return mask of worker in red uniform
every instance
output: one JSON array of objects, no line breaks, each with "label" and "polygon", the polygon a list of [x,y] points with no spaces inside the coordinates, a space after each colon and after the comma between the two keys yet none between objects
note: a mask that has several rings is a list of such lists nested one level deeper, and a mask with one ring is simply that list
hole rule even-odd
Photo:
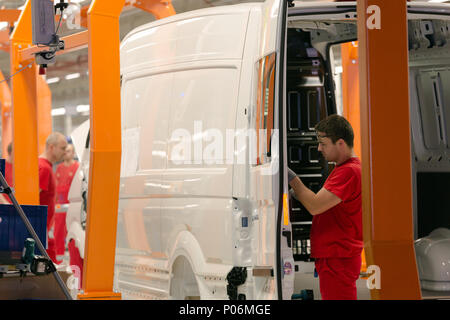
[{"label": "worker in red uniform", "polygon": [[[46,147],[44,153],[39,156],[38,164],[39,166],[39,171],[40,205],[48,205],[47,214],[47,235],[53,226],[54,221],[54,217],[56,197],[56,183],[53,171],[53,164],[62,160],[65,154],[67,143],[65,136],[57,132],[55,132],[50,134],[46,141]],[[54,239],[51,235],[48,235],[48,247],[47,252],[52,261],[57,263]]]},{"label": "worker in red uniform", "polygon": [[[74,159],[74,148],[72,144],[69,144],[66,149],[63,162],[58,165],[55,173],[56,181],[56,204],[65,204],[69,203],[68,196],[69,190],[74,176],[79,166],[79,162]],[[67,212],[55,212],[54,235],[57,259],[64,255],[65,251],[65,239],[67,234],[66,221]]]},{"label": "worker in red uniform", "polygon": [[315,128],[318,138],[319,145],[318,149],[328,162],[335,162],[336,166],[330,174],[321,190],[316,194],[305,186],[301,179],[289,168],[289,183],[293,189],[296,197],[313,216],[310,238],[311,242],[311,255],[315,260],[315,267],[319,277],[321,295],[324,300],[357,300],[356,281],[359,277],[361,265],[361,255],[363,247],[362,228],[361,175],[361,163],[353,151],[354,134],[351,125],[343,116],[333,115],[318,123]]},{"label": "worker in red uniform", "polygon": [[72,144],[68,144],[64,157],[63,162],[57,166],[56,173],[56,181],[57,185],[56,189],[57,193],[57,204],[65,204],[69,203],[68,198],[68,194],[72,180],[79,166],[79,162],[74,159],[74,148]]}]

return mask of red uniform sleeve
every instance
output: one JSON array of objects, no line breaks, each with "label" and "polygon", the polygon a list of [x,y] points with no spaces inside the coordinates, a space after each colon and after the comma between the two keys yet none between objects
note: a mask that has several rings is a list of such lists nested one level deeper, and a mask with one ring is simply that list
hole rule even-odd
[{"label": "red uniform sleeve", "polygon": [[349,199],[355,191],[356,186],[357,182],[357,178],[354,173],[352,169],[347,167],[342,168],[335,168],[332,173],[326,181],[324,185],[324,188],[338,197],[343,201],[345,201]]},{"label": "red uniform sleeve", "polygon": [[50,173],[46,167],[40,166],[39,169],[39,188],[45,191],[47,191],[49,190],[50,178]]}]

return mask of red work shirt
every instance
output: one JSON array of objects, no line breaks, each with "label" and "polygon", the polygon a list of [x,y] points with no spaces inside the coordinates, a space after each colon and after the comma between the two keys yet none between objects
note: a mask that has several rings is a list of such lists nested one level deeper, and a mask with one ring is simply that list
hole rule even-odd
[{"label": "red work shirt", "polygon": [[[6,181],[10,188],[12,188],[14,187],[13,182],[13,167],[11,162],[5,161],[5,175],[4,177]],[[5,194],[4,198],[8,203],[12,203],[9,197]]]},{"label": "red work shirt", "polygon": [[62,204],[69,203],[68,199],[68,195],[71,184],[74,176],[80,164],[76,161],[68,167],[64,162],[57,166],[55,177],[56,177],[56,191],[57,195],[56,200],[57,203]]},{"label": "red work shirt", "polygon": [[362,231],[362,213],[361,190],[361,164],[359,158],[351,158],[340,165],[335,167],[324,184],[324,188],[340,198],[342,202],[321,214],[314,216],[312,224],[310,237],[311,241],[311,256],[315,258],[332,258],[354,257],[361,254],[363,246]]},{"label": "red work shirt", "polygon": [[38,162],[39,168],[39,188],[43,190],[40,193],[40,205],[48,205],[47,216],[47,228],[50,229],[55,210],[56,190],[56,182],[54,177],[52,164],[48,160],[40,157]]},{"label": "red work shirt", "polygon": [[5,179],[9,186],[12,187],[13,187],[13,167],[11,162],[5,161]]}]

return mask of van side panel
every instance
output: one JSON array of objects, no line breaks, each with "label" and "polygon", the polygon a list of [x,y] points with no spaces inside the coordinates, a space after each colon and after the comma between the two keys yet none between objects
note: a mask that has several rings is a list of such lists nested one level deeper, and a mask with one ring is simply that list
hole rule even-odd
[{"label": "van side panel", "polygon": [[[250,6],[229,6],[220,10],[202,10],[159,21],[134,31],[123,41],[121,66],[124,82],[135,83],[123,89],[123,150],[130,151],[123,159],[116,261],[115,286],[129,298],[141,294],[146,296],[166,297],[170,296],[170,276],[172,264],[181,252],[186,255],[195,251],[194,257],[187,257],[187,261],[196,261],[191,267],[198,280],[204,283],[199,286],[203,297],[213,294],[216,290],[209,289],[208,280],[201,276],[216,274],[223,282],[232,265],[232,181],[234,145],[233,139],[227,144],[227,130],[232,132],[235,128],[236,115],[242,59]],[[131,152],[131,145],[139,146],[138,155]],[[135,106],[141,102],[143,107],[138,113]],[[186,133],[187,140],[181,140],[180,132]],[[154,276],[152,270],[160,270],[161,274]],[[136,86],[146,89],[134,92]],[[185,146],[191,150],[179,152]],[[186,232],[194,236],[186,238]]]},{"label": "van side panel", "polygon": [[[225,263],[231,263],[231,245],[229,237],[231,230],[232,164],[227,159],[227,143],[234,147],[233,141],[226,141],[226,131],[234,129],[236,114],[240,60],[226,68],[213,67],[202,69],[192,69],[175,73],[173,89],[174,90],[169,131],[170,137],[168,149],[168,169],[164,177],[164,183],[167,187],[169,198],[163,199],[162,216],[162,243],[164,252],[168,252],[175,238],[170,234],[181,225],[194,233],[207,259],[212,258]],[[181,142],[174,133],[181,128],[190,134],[186,146],[190,146],[182,162],[176,158]]]},{"label": "van side panel", "polygon": [[[115,286],[127,297],[136,298],[136,293],[150,295],[161,294],[161,287],[164,287],[164,281],[152,278],[140,278],[139,274],[144,266],[148,267],[145,259],[158,259],[161,255],[161,242],[160,231],[161,227],[160,214],[161,199],[166,191],[161,184],[163,171],[166,167],[166,160],[169,110],[172,93],[171,87],[173,78],[172,74],[153,74],[147,71],[138,73],[130,73],[123,76],[122,109],[122,164],[116,246],[115,279]],[[152,290],[142,288],[154,288]]]}]

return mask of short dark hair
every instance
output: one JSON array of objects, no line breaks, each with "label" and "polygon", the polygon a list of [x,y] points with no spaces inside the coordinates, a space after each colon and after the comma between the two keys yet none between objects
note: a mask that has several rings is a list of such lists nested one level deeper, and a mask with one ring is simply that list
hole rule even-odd
[{"label": "short dark hair", "polygon": [[7,147],[7,152],[10,157],[12,153],[12,142],[10,142]]},{"label": "short dark hair", "polygon": [[334,145],[339,139],[343,139],[347,145],[351,148],[353,148],[354,142],[354,134],[353,129],[350,123],[343,117],[339,115],[335,114],[320,121],[315,127],[316,132],[321,132],[325,133],[328,138],[330,138]]}]

